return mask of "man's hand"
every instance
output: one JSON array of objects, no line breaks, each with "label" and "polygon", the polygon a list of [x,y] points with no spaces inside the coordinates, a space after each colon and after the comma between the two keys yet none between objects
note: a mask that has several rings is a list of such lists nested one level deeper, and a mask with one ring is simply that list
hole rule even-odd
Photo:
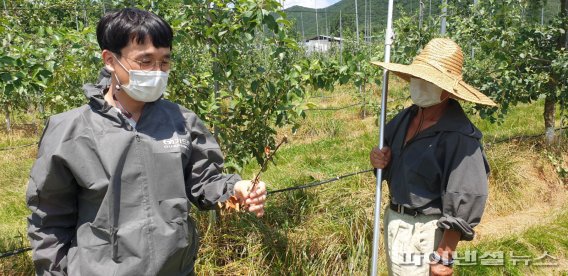
[{"label": "man's hand", "polygon": [[388,147],[383,147],[380,151],[377,146],[376,148],[375,146],[370,153],[370,162],[374,168],[383,169],[388,165],[391,159],[391,149]]},{"label": "man's hand", "polygon": [[255,213],[257,217],[263,216],[264,212],[264,204],[266,200],[266,193],[265,183],[261,181],[257,184],[254,191],[249,191],[250,187],[252,187],[252,181],[248,180],[243,180],[236,183],[234,187],[234,194],[237,199],[246,206],[247,211]]},{"label": "man's hand", "polygon": [[438,263],[434,264],[430,264],[430,275],[435,276],[446,276],[453,275],[453,268],[448,266],[443,265]]}]

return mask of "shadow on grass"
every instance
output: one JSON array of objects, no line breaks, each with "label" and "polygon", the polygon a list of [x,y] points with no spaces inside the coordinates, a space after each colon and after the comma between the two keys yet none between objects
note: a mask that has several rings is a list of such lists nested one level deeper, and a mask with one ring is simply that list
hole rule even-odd
[{"label": "shadow on grass", "polygon": [[289,236],[289,232],[302,224],[309,211],[311,205],[317,204],[317,197],[312,193],[302,190],[293,191],[270,196],[272,201],[266,210],[266,218],[262,220],[252,220],[262,237],[263,250],[265,251],[266,257],[273,266],[271,268],[271,273],[279,274],[284,273],[289,273],[292,267],[299,268],[294,252],[290,251],[294,247],[290,245]]}]

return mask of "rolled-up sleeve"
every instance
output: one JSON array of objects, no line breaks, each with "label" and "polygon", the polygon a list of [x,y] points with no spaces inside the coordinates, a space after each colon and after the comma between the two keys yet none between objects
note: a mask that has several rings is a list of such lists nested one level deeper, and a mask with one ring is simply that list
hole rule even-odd
[{"label": "rolled-up sleeve", "polygon": [[64,142],[58,124],[52,120],[47,125],[41,140],[37,159],[31,171],[26,197],[28,207],[31,211],[28,221],[28,234],[33,252],[33,260],[37,275],[65,275],[67,267],[67,255],[71,242],[74,238],[77,215],[76,185],[73,175],[67,168],[63,159],[58,153]]},{"label": "rolled-up sleeve", "polygon": [[470,137],[460,135],[450,144],[453,148],[447,151],[447,181],[442,189],[442,216],[438,222],[438,227],[445,229],[451,229],[461,232],[461,240],[472,240],[475,233],[473,229],[480,222],[485,206],[488,194],[488,181],[489,167],[480,145],[477,139]]},{"label": "rolled-up sleeve", "polygon": [[188,192],[188,197],[192,203],[200,209],[214,209],[216,202],[224,202],[233,194],[233,190],[235,183],[241,180],[240,176],[235,174],[223,174],[223,155],[216,140],[201,121],[193,114],[189,119],[191,134],[191,158],[188,170],[191,172],[187,175],[191,178],[186,179],[186,189]]}]

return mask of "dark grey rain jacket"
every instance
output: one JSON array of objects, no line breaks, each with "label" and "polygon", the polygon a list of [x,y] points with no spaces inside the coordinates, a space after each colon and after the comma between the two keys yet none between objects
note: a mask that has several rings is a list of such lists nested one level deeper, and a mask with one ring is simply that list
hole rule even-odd
[{"label": "dark grey rain jacket", "polygon": [[414,105],[402,111],[385,126],[385,144],[391,148],[391,160],[384,172],[383,178],[387,180],[392,202],[403,205],[408,208],[417,209],[428,215],[442,215],[438,222],[438,227],[445,229],[452,229],[461,232],[461,240],[471,240],[474,236],[473,227],[478,224],[483,213],[488,193],[488,176],[490,169],[482,149],[480,141],[482,134],[470,121],[465,114],[457,101],[450,99],[448,108],[437,123],[433,126],[421,132],[404,146],[404,141],[410,121],[417,113],[418,107]]},{"label": "dark grey rain jacket", "polygon": [[238,175],[222,175],[223,156],[214,138],[194,113],[178,105],[163,99],[145,105],[135,130],[118,111],[103,100],[103,90],[109,82],[106,72],[97,86],[87,85],[83,88],[90,103],[79,108],[50,117],[39,146],[38,157],[31,171],[27,194],[27,204],[32,212],[29,221],[28,233],[33,251],[33,260],[38,275],[187,275],[192,273],[197,247],[196,226],[188,216],[189,202],[202,209],[211,209],[218,201],[224,201],[232,194],[234,183],[240,179]]}]

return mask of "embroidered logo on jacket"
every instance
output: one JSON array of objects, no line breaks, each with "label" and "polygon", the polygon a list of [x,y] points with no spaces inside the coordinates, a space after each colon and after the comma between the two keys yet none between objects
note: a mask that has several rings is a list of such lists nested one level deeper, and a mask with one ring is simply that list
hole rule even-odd
[{"label": "embroidered logo on jacket", "polygon": [[169,149],[182,147],[183,148],[188,149],[190,143],[188,139],[180,138],[170,138],[172,139],[168,139],[162,140],[164,149]]}]

